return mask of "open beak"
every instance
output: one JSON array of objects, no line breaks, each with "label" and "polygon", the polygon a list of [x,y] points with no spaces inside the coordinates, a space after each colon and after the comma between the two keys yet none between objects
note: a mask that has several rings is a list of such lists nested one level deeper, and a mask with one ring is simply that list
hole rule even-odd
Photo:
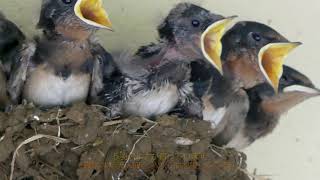
[{"label": "open beak", "polygon": [[78,0],[76,4],[75,5],[74,9],[76,16],[80,18],[83,21],[90,25],[101,28],[105,28],[111,30],[112,30],[112,24],[105,9],[104,10],[102,0]]},{"label": "open beak", "polygon": [[292,50],[302,44],[303,43],[297,42],[290,42],[286,43],[271,43],[265,46],[260,50],[259,55],[259,64],[260,68],[264,75],[267,79],[270,84],[272,85],[276,92],[278,92],[279,82],[280,79],[283,73],[283,68],[284,60]]},{"label": "open beak", "polygon": [[236,16],[232,16],[218,21],[209,26],[204,32],[201,37],[201,48],[202,52],[207,60],[222,74],[223,74],[222,64],[221,60],[222,46],[221,40],[224,34],[226,29],[228,26]]}]

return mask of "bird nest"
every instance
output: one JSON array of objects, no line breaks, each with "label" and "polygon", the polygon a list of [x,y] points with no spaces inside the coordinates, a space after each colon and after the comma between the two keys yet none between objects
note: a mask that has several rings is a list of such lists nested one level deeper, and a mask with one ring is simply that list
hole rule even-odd
[{"label": "bird nest", "polygon": [[11,113],[0,113],[0,179],[41,179],[45,180],[68,179],[157,179],[226,179],[245,180],[250,179],[246,172],[245,155],[231,149],[222,149],[211,144],[210,136],[213,132],[207,122],[191,119],[180,119],[174,116],[162,116],[153,121],[143,118],[134,117],[125,119],[107,120],[103,112],[106,108],[98,106],[90,106],[83,104],[78,104],[65,109],[53,109],[46,111],[40,110],[31,105],[22,105],[15,107]]}]

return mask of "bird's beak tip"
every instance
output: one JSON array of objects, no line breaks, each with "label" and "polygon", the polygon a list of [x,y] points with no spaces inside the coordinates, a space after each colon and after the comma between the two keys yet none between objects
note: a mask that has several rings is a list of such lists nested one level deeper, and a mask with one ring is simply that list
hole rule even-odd
[{"label": "bird's beak tip", "polygon": [[217,68],[219,73],[220,73],[221,76],[225,75],[224,74],[222,66],[221,68]]},{"label": "bird's beak tip", "polygon": [[304,44],[301,42],[293,42],[298,46],[300,46]]},{"label": "bird's beak tip", "polygon": [[109,26],[107,26],[109,27],[105,26],[101,28],[104,29],[108,30],[112,32],[115,32],[114,28],[111,26],[113,25]]},{"label": "bird's beak tip", "polygon": [[234,15],[232,16],[226,18],[232,20],[233,20],[239,17],[238,15]]},{"label": "bird's beak tip", "polygon": [[288,49],[288,53],[292,50],[304,44],[301,42],[290,42],[291,43],[288,43],[287,47]]}]

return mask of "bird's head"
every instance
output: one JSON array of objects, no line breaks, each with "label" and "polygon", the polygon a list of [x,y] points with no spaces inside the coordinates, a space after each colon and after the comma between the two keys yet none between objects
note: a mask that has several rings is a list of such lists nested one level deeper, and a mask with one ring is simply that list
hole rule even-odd
[{"label": "bird's head", "polygon": [[283,64],[285,59],[291,51],[302,43],[296,42],[290,42],[275,30],[268,26],[260,23],[247,21],[238,23],[228,31],[222,39],[223,49],[222,56],[223,64],[227,71],[237,77],[244,82],[245,88],[250,88],[260,83],[268,82],[273,87],[276,92],[278,91],[280,77],[282,76],[283,68]]},{"label": "bird's head", "polygon": [[40,18],[38,23],[38,27],[44,29],[44,30],[55,31],[62,34],[66,31],[70,30],[71,31],[79,30],[86,31],[93,31],[100,28],[104,28],[112,31],[112,25],[107,13],[103,6],[102,0],[42,0],[42,4]]},{"label": "bird's head", "polygon": [[[202,48],[202,41],[208,42],[209,36],[211,37],[214,33],[218,33],[223,32],[223,25],[227,22],[223,21],[213,27],[213,24],[218,21],[224,19],[222,16],[213,13],[199,6],[193,4],[187,3],[180,3],[174,8],[173,8],[163,22],[158,28],[159,35],[161,39],[173,44],[177,47],[179,51],[187,57],[193,60],[200,59],[203,57]],[[210,44],[205,43],[206,46]],[[205,33],[207,35],[202,35]],[[219,32],[212,32],[217,31]]]}]

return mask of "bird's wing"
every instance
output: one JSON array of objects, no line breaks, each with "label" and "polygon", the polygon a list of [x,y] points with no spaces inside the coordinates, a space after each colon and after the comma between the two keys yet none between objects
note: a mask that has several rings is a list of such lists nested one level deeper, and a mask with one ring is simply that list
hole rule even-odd
[{"label": "bird's wing", "polygon": [[139,56],[134,55],[134,53],[130,50],[123,50],[122,52],[118,54],[115,58],[115,62],[117,66],[117,67],[122,74],[130,78],[136,79],[140,79],[144,78],[150,74],[150,73],[144,64],[140,62],[144,62],[143,58]]},{"label": "bird's wing", "polygon": [[204,96],[212,85],[213,83],[213,78],[219,80],[221,75],[220,74],[217,70],[210,65],[201,63],[198,61],[196,61],[191,63],[191,70],[192,68],[191,74],[191,78],[190,80],[193,84],[193,91],[196,96],[200,98]]},{"label": "bird's wing", "polygon": [[196,96],[193,90],[193,84],[190,80],[191,74],[191,68],[189,63],[184,62],[177,60],[171,60],[153,70],[148,79],[149,79],[148,83],[150,87],[155,86],[160,86],[166,83],[173,84],[177,86],[179,93],[179,102],[177,106],[173,110],[171,113],[184,118],[197,116],[197,117],[201,118],[202,114],[202,105],[199,97]]},{"label": "bird's wing", "polygon": [[122,50],[116,58],[115,62],[122,73],[131,78],[136,79],[142,79],[148,76],[152,73],[150,69],[155,68],[163,61],[162,57],[157,57],[161,51],[164,45],[160,42],[156,44],[154,43],[145,46],[141,46],[135,53],[131,50]]},{"label": "bird's wing", "polygon": [[157,84],[162,85],[160,84],[164,82],[168,82],[170,83],[175,84],[179,87],[183,86],[185,82],[189,81],[190,77],[190,68],[188,64],[180,61],[169,61],[171,62],[166,62],[166,63],[154,68],[150,71],[149,78],[149,82],[152,84]]},{"label": "bird's wing", "polygon": [[[218,125],[215,130],[216,131],[216,135],[214,139],[214,143],[221,146],[226,145],[230,142],[244,129],[245,123],[245,119],[248,113],[249,109],[249,99],[245,91],[241,90],[239,90],[232,95],[229,102],[226,105],[225,110],[225,114],[222,120]],[[241,143],[243,142],[238,142]]]},{"label": "bird's wing", "polygon": [[15,56],[14,55],[12,67],[9,77],[8,86],[8,92],[13,103],[18,103],[21,96],[24,84],[26,80],[27,76],[28,67],[30,66],[32,61],[31,60],[35,53],[36,49],[36,44],[33,42],[25,42],[27,43],[23,44],[21,48]]},{"label": "bird's wing", "polygon": [[103,90],[104,86],[104,79],[108,78],[113,74],[115,70],[115,66],[112,55],[105,50],[101,45],[96,43],[92,43],[91,46],[91,52],[93,55],[93,63],[92,76],[90,89],[89,102],[92,103],[96,103],[99,93]]},{"label": "bird's wing", "polygon": [[186,100],[183,102],[179,101],[181,102],[169,113],[175,115],[176,115],[182,118],[192,118],[196,117],[200,119],[202,118],[202,112],[203,108],[201,100],[192,92],[186,96]]},{"label": "bird's wing", "polygon": [[[231,93],[226,90],[230,89],[228,83],[225,83],[225,81],[219,72],[209,64],[201,63],[201,61],[195,61],[190,64],[191,72],[191,76],[190,81],[192,85],[192,93],[189,93],[189,99],[191,99],[182,105],[182,111],[184,114],[184,116],[196,116],[201,119],[205,118],[207,120],[212,120],[213,125],[215,120],[216,119],[220,119],[222,118],[215,115],[222,114],[223,117],[223,109],[225,105],[225,99],[220,97],[224,97]],[[217,84],[220,87],[216,87]],[[214,108],[208,108],[212,106]],[[217,112],[221,111],[221,113]]]}]

